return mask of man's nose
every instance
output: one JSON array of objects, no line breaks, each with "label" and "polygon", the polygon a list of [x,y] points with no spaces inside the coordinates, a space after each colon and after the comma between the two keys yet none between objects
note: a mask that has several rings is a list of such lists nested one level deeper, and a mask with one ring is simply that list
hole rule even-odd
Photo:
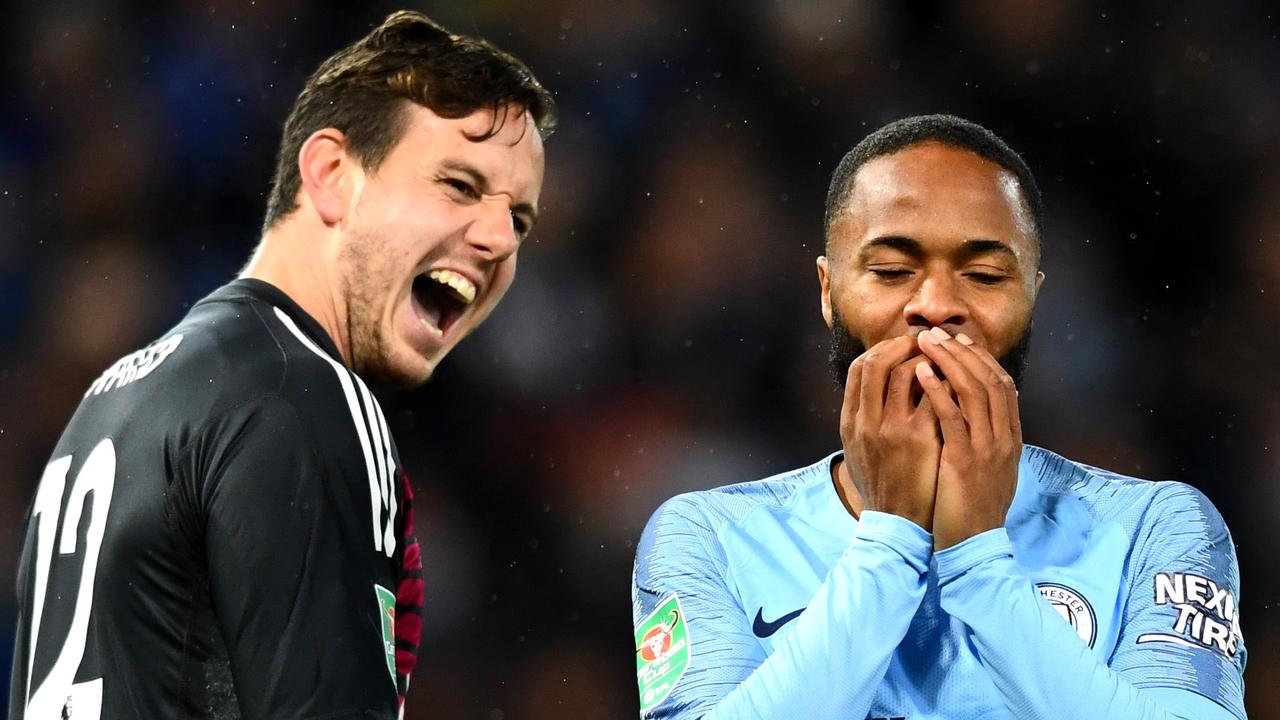
[{"label": "man's nose", "polygon": [[478,215],[467,229],[466,240],[471,246],[477,249],[484,260],[501,261],[512,255],[518,247],[520,239],[515,229],[513,217],[505,202],[498,200],[482,202],[477,210]]},{"label": "man's nose", "polygon": [[967,318],[967,311],[959,295],[955,279],[946,273],[926,274],[920,282],[911,298],[904,308],[904,315],[909,326],[932,327],[947,325],[963,325]]}]

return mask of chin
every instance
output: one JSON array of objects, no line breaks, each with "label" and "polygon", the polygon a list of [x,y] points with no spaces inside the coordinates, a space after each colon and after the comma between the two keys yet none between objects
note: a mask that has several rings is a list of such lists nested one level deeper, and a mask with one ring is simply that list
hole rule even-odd
[{"label": "chin", "polygon": [[430,359],[419,353],[407,348],[403,348],[398,352],[386,353],[357,370],[357,374],[369,385],[380,390],[397,391],[411,390],[425,384],[431,377],[440,358]]},{"label": "chin", "polygon": [[432,373],[428,371],[423,373],[412,374],[403,372],[387,372],[376,377],[373,381],[377,388],[384,391],[400,392],[413,390],[425,384],[430,380]]},{"label": "chin", "polygon": [[391,388],[401,390],[410,390],[422,386],[432,378],[439,359],[429,360],[419,355],[415,355],[412,363],[407,366],[396,368],[390,373],[389,384]]}]

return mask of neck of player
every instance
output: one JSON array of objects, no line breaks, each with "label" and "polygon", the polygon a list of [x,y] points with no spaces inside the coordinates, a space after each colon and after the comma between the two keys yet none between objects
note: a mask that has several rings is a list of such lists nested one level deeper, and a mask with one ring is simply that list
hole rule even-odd
[{"label": "neck of player", "polygon": [[346,307],[338,290],[340,280],[336,275],[336,238],[331,237],[332,230],[321,223],[318,228],[306,228],[307,218],[301,212],[282,220],[266,232],[249,262],[240,274],[240,278],[252,278],[266,282],[280,289],[321,325],[338,348],[346,365],[352,367],[352,354],[346,318]]},{"label": "neck of player", "polygon": [[863,500],[853,481],[849,466],[842,457],[832,463],[831,470],[832,480],[837,494],[844,508],[855,518],[859,518],[864,507]]}]

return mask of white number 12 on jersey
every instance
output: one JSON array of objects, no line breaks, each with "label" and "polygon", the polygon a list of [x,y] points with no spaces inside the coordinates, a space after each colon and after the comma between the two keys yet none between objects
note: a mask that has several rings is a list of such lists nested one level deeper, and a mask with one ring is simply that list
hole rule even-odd
[{"label": "white number 12 on jersey", "polygon": [[62,500],[72,456],[57,458],[47,466],[40,483],[33,509],[32,522],[38,521],[36,541],[37,555],[29,646],[26,718],[59,718],[69,715],[76,720],[97,720],[101,717],[102,678],[80,683],[73,682],[85,651],[98,559],[105,531],[107,514],[114,487],[116,459],[114,446],[110,439],[103,439],[92,451],[77,475],[67,502],[58,549],[61,556],[77,552],[77,536],[88,493],[93,492],[91,516],[86,534],[81,573],[70,629],[50,671],[33,695],[31,689],[34,663],[59,517],[63,513]]}]

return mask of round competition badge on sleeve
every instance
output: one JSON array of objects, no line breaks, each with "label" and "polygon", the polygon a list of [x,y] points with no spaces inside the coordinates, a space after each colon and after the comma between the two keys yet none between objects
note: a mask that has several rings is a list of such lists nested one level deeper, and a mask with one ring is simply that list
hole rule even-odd
[{"label": "round competition badge on sleeve", "polygon": [[1097,627],[1096,616],[1093,609],[1084,596],[1071,588],[1057,583],[1044,582],[1035,584],[1037,589],[1045,600],[1067,621],[1089,648],[1093,648],[1096,638]]},{"label": "round competition badge on sleeve", "polygon": [[683,611],[677,595],[673,593],[663,600],[635,629],[637,675],[642,712],[656,706],[668,697],[687,668],[690,657],[690,644]]}]

